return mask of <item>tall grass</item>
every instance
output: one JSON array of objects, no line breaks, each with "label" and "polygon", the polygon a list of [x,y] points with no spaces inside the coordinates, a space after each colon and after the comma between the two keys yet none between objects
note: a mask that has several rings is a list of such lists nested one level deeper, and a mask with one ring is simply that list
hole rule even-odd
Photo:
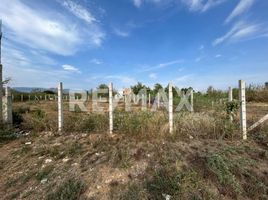
[{"label": "tall grass", "polygon": [[[226,115],[225,107],[223,105],[217,110],[206,112],[197,112],[191,113],[186,111],[178,112],[174,112],[174,132],[172,135],[178,137],[193,137],[218,138],[233,137],[238,127],[235,121],[231,124]],[[149,137],[163,136],[169,134],[168,113],[164,110],[162,111],[153,112],[147,111],[135,111],[131,112],[119,111],[114,111],[114,132],[116,133],[136,136]],[[17,109],[16,110],[17,115],[22,117],[22,123],[20,124],[21,128],[35,132],[48,131],[56,132],[58,128],[57,117],[57,112],[53,106],[48,107],[35,106],[31,106],[31,108],[28,107]],[[89,133],[98,132],[107,133],[109,128],[108,113],[95,113],[73,112],[65,111],[64,116],[64,126],[63,128],[65,133],[71,133],[78,132]]]}]

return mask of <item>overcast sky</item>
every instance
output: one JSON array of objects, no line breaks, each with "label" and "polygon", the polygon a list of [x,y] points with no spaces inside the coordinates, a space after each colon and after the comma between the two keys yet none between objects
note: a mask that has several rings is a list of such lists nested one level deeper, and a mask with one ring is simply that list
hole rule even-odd
[{"label": "overcast sky", "polygon": [[150,86],[158,82],[165,85],[171,80],[177,87],[187,87],[191,86],[198,90],[203,90],[212,85],[218,88],[225,89],[229,86],[237,86],[239,79],[243,79],[250,83],[262,83],[268,81],[268,0],[82,0],[78,1],[70,0],[1,0],[0,9],[0,17],[3,21],[2,60],[4,68],[4,76],[12,78],[11,86],[44,87],[56,87],[58,82],[62,81],[65,88],[80,89],[89,89],[103,83],[113,82],[115,87],[120,88],[135,84],[138,81]]}]

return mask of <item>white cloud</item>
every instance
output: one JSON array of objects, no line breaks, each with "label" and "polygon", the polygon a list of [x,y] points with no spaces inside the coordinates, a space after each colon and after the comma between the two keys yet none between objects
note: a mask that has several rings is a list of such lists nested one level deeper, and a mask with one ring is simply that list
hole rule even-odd
[{"label": "white cloud", "polygon": [[33,86],[38,87],[51,87],[56,86],[57,82],[66,80],[70,81],[74,75],[66,71],[59,69],[55,68],[54,64],[57,63],[52,59],[44,55],[40,54],[40,52],[31,52],[30,54],[26,53],[19,49],[15,49],[11,46],[7,45],[7,43],[4,43],[3,52],[2,57],[3,55],[3,65],[4,77],[11,77],[11,86],[29,87]]},{"label": "white cloud", "polygon": [[182,2],[188,6],[190,10],[195,11],[199,10],[203,7],[202,0],[182,0]]},{"label": "white cloud", "polygon": [[208,10],[225,2],[227,0],[182,0],[182,4],[183,3],[188,7],[190,11],[195,11],[204,12]]},{"label": "white cloud", "polygon": [[220,44],[226,41],[239,41],[245,39],[252,39],[260,37],[264,37],[268,30],[263,27],[262,24],[258,24],[250,23],[252,24],[242,21],[240,21],[233,26],[230,31],[229,31],[224,35],[214,40],[212,44],[215,46]]},{"label": "white cloud", "polygon": [[62,68],[66,71],[80,73],[80,70],[77,68],[71,65],[65,64],[61,66],[63,67]]},{"label": "white cloud", "polygon": [[50,12],[40,9],[33,9],[25,4],[18,0],[8,1],[10,0],[2,0],[0,6],[0,18],[2,18],[4,23],[3,23],[10,40],[14,42],[23,44],[34,49],[45,50],[45,51],[61,55],[73,55],[82,45],[86,45],[84,39],[86,38],[88,42],[88,46],[99,46],[104,38],[105,34],[100,29],[97,24],[93,23],[86,29],[83,27],[73,23],[71,19],[66,15],[60,15],[52,10]]},{"label": "white cloud", "polygon": [[177,78],[175,79],[175,83],[188,81],[192,76],[190,73],[189,75],[185,75]]},{"label": "white cloud", "polygon": [[142,4],[142,0],[133,0],[134,5],[139,8]]},{"label": "white cloud", "polygon": [[215,54],[215,58],[219,58],[223,56],[221,54],[217,54],[216,56]]},{"label": "white cloud", "polygon": [[95,59],[91,59],[90,62],[90,63],[94,64],[99,65],[103,63],[101,60],[94,58]]},{"label": "white cloud", "polygon": [[199,61],[203,60],[204,56],[200,56],[196,58],[195,61],[196,62],[201,62]]},{"label": "white cloud", "polygon": [[92,14],[90,12],[80,5],[79,5],[74,2],[70,0],[63,0],[65,1],[61,2],[64,7],[68,10],[74,15],[79,18],[85,21],[90,24],[94,22],[95,21],[97,20],[92,16]]},{"label": "white cloud", "polygon": [[221,4],[227,0],[132,0],[133,4],[138,8],[140,8],[141,7],[143,3],[148,3],[161,5],[161,3],[164,4],[173,4],[179,2],[180,2],[188,7],[189,10],[192,11],[204,12],[212,8]]},{"label": "white cloud", "polygon": [[177,64],[181,63],[184,61],[182,60],[173,60],[175,61],[170,61],[165,63],[161,63],[157,65],[151,67],[147,67],[140,70],[140,72],[152,71],[155,70],[163,68]]},{"label": "white cloud", "polygon": [[127,37],[131,34],[129,32],[125,31],[122,30],[118,28],[114,28],[113,30],[116,35],[122,37]]},{"label": "white cloud", "polygon": [[169,3],[175,0],[132,0],[133,3],[135,7],[139,8],[141,7],[143,3],[151,3],[155,4],[164,3]]},{"label": "white cloud", "polygon": [[149,73],[149,78],[154,79],[158,78],[157,77],[157,74],[153,73],[151,73],[150,75]]},{"label": "white cloud", "polygon": [[184,67],[181,67],[177,70],[180,72],[184,70]]},{"label": "white cloud", "polygon": [[[16,46],[11,42],[7,40],[3,43],[2,52],[2,60],[4,64],[8,63],[12,63],[18,65],[18,64],[22,66],[27,65],[46,66],[53,66],[57,64],[57,62],[46,54],[47,53],[36,50],[30,50],[17,46]],[[12,62],[15,61],[17,62]]]},{"label": "white cloud", "polygon": [[225,23],[227,23],[231,21],[231,20],[247,11],[253,4],[255,0],[240,0],[240,1],[233,11],[232,12],[227,18],[225,21]]},{"label": "white cloud", "polygon": [[200,51],[204,49],[204,45],[201,45],[199,48]]},{"label": "white cloud", "polygon": [[105,79],[112,80],[116,80],[124,84],[129,84],[127,85],[135,84],[137,81],[133,78],[128,76],[122,75],[110,75],[102,77]]}]

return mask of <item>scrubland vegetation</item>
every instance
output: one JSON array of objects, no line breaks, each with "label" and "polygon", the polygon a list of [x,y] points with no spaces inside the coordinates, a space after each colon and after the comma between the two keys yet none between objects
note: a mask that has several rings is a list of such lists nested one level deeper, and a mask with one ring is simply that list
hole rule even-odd
[{"label": "scrubland vegetation", "polygon": [[[162,108],[156,112],[142,111],[136,105],[132,112],[124,112],[122,102],[114,114],[114,135],[108,135],[108,115],[104,113],[69,112],[67,101],[64,105],[64,130],[61,134],[57,132],[57,106],[55,101],[41,101],[17,102],[13,104],[14,110],[14,127],[1,127],[0,136],[0,170],[2,175],[0,179],[0,196],[4,199],[95,199],[237,199],[268,199],[268,126],[267,122],[250,132],[248,141],[242,141],[239,129],[238,110],[237,102],[227,103],[224,99],[221,104],[219,99],[227,98],[226,92],[217,91],[210,87],[206,94],[195,93],[194,108],[196,112],[191,113],[185,110],[174,114],[174,133],[169,135],[167,111]],[[248,88],[247,97],[253,103],[248,103],[248,124],[251,125],[268,112],[267,99],[267,90],[263,88]],[[231,112],[234,118],[232,123],[229,118]],[[238,95],[235,90],[234,99]],[[179,100],[174,101],[176,106]]]}]

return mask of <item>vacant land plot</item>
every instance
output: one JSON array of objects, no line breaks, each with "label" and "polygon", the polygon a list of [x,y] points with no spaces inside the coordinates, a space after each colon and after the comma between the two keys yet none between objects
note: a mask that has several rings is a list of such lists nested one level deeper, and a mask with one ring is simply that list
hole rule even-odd
[{"label": "vacant land plot", "polygon": [[[16,139],[6,140],[2,139],[0,147],[0,168],[2,176],[0,178],[0,196],[5,199],[145,199],[268,199],[268,127],[266,123],[249,133],[248,141],[242,141],[237,116],[232,124],[230,121],[223,105],[216,105],[205,112],[201,111],[192,113],[186,112],[176,113],[174,117],[174,134],[168,134],[168,118],[166,110],[160,110],[156,112],[140,111],[136,106],[136,111],[130,112],[116,111],[114,115],[115,134],[108,135],[108,114],[103,114],[76,112],[69,112],[67,102],[64,106],[64,115],[65,123],[64,130],[61,134],[57,133],[57,109],[56,102],[38,102],[14,103],[15,119],[17,130],[11,130],[5,129],[6,133],[1,133],[2,135],[16,133]],[[267,112],[267,104],[253,103],[248,105],[248,124],[252,123]]]}]

